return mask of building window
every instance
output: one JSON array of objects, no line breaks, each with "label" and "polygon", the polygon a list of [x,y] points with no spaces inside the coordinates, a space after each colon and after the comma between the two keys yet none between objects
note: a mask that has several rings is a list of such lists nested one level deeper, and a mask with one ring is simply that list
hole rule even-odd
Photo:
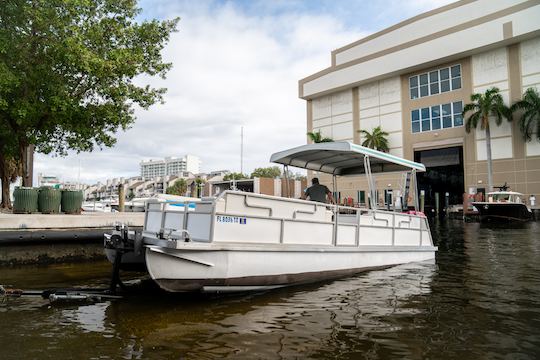
[{"label": "building window", "polygon": [[436,70],[430,72],[417,75],[410,77],[409,80],[410,98],[413,99],[434,95],[455,90],[461,89],[461,65],[459,64],[453,66]]},{"label": "building window", "polygon": [[463,102],[461,101],[451,103],[443,104],[412,110],[411,115],[411,127],[412,133],[424,132],[429,131],[463,126],[463,118],[462,116]]}]

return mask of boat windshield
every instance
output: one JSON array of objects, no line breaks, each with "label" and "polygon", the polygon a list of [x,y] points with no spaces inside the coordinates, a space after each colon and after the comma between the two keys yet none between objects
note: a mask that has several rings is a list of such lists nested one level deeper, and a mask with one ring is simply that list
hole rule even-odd
[{"label": "boat windshield", "polygon": [[522,201],[521,197],[519,195],[508,193],[495,193],[490,195],[492,202],[504,202],[521,203]]}]

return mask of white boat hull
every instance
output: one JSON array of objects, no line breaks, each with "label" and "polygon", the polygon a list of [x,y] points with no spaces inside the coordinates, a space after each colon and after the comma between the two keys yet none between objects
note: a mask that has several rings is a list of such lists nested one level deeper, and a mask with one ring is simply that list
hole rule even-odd
[{"label": "white boat hull", "polygon": [[209,292],[260,290],[325,280],[348,276],[364,271],[383,268],[405,263],[432,260],[435,256],[434,247],[410,247],[406,246],[393,248],[372,246],[349,248],[326,248],[296,249],[292,247],[286,248],[277,246],[273,249],[263,249],[259,246],[218,246],[194,244],[186,244],[185,249],[167,249],[149,246],[146,251],[146,262],[148,271],[156,283],[166,291],[175,292],[200,291]]}]

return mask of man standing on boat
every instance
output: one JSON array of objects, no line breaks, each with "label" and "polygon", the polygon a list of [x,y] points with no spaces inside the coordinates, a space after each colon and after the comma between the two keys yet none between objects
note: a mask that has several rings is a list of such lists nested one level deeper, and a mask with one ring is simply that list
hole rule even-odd
[{"label": "man standing on boat", "polygon": [[[334,203],[334,199],[332,193],[328,188],[328,187],[319,183],[319,179],[315,177],[312,180],[312,186],[307,188],[302,196],[302,199],[305,199],[309,197],[309,200],[318,202],[327,203],[327,202]],[[328,202],[327,200],[328,197]]]}]

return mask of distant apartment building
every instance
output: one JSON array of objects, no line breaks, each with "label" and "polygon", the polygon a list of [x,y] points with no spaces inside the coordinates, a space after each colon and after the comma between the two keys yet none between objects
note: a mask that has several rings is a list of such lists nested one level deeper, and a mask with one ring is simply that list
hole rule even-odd
[{"label": "distant apartment building", "polygon": [[152,178],[156,177],[178,175],[184,172],[190,172],[196,174],[200,172],[200,159],[196,156],[188,154],[181,158],[175,157],[167,157],[163,159],[157,160],[142,161],[140,164],[141,170],[141,176],[144,178]]}]

